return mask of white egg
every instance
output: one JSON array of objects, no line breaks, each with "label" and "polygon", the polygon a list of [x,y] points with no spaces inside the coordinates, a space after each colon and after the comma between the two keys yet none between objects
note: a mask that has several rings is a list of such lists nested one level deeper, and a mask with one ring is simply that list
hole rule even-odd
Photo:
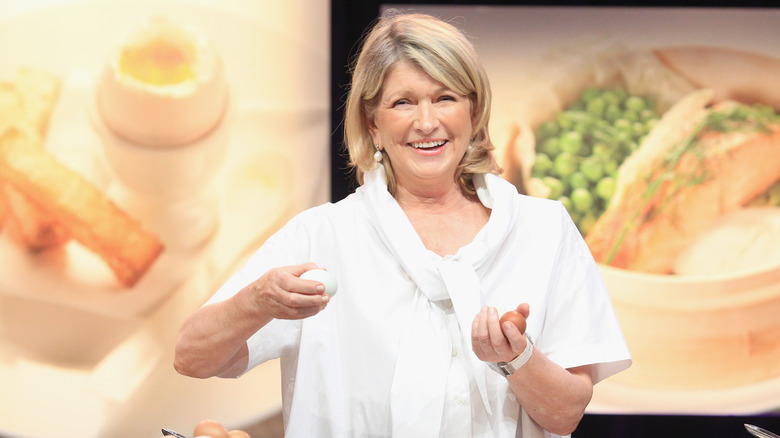
[{"label": "white egg", "polygon": [[301,279],[305,279],[317,281],[321,282],[325,287],[325,293],[331,297],[334,296],[338,289],[338,284],[336,279],[334,275],[328,271],[323,269],[313,269],[306,272],[300,276]]},{"label": "white egg", "polygon": [[147,146],[168,147],[182,145],[199,139],[215,128],[225,113],[229,97],[228,86],[221,59],[213,42],[198,28],[178,23],[164,16],[153,16],[128,35],[121,47],[111,56],[96,87],[96,110],[106,125],[117,135],[131,142]]}]

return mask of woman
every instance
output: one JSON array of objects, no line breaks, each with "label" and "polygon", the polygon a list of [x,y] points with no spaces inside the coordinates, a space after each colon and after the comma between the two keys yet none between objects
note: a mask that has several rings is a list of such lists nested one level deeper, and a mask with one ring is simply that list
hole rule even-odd
[{"label": "woman", "polygon": [[[631,361],[597,268],[584,242],[560,203],[521,196],[513,186],[499,178],[488,133],[490,93],[487,77],[469,41],[452,26],[430,16],[387,14],[368,35],[354,69],[345,120],[346,142],[361,186],[345,200],[304,211],[276,233],[212,299],[184,323],[177,343],[175,369],[193,377],[236,377],[266,360],[281,357],[285,429],[287,437],[348,436],[516,436],[565,436],[575,429],[590,399],[594,383],[628,366]],[[337,277],[339,294],[328,298],[321,283],[299,278],[306,270],[322,266]],[[516,308],[527,320],[527,336],[511,324],[499,325],[499,312]]]}]

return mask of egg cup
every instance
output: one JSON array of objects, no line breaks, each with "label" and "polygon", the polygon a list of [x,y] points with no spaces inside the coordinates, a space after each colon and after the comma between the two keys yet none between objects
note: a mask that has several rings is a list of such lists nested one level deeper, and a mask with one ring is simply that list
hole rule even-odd
[{"label": "egg cup", "polygon": [[228,103],[220,122],[206,135],[192,142],[172,147],[161,147],[136,144],[116,134],[104,123],[93,101],[90,110],[90,119],[102,142],[102,157],[115,179],[108,189],[110,197],[158,235],[168,250],[191,250],[203,245],[216,231],[219,221],[218,201],[213,182],[224,160],[230,138],[230,130],[236,111],[234,99],[228,93]]}]

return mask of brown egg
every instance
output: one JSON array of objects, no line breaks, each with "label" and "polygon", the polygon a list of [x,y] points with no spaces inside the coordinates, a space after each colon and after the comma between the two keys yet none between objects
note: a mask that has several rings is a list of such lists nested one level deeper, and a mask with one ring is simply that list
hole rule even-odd
[{"label": "brown egg", "polygon": [[251,438],[249,434],[242,430],[232,430],[228,432],[229,438]]},{"label": "brown egg", "polygon": [[224,426],[220,423],[214,420],[203,420],[195,426],[193,433],[194,437],[199,437],[204,436],[214,438],[230,438],[227,431]]},{"label": "brown egg", "polygon": [[503,326],[505,322],[509,321],[513,323],[518,329],[522,333],[524,333],[526,329],[526,319],[523,315],[516,311],[512,310],[507,312],[501,316],[500,320],[500,324]]}]

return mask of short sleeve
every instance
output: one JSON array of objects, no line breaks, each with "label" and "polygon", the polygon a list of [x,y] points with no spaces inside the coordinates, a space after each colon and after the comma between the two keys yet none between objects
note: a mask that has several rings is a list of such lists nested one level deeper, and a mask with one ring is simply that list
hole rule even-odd
[{"label": "short sleeve", "polygon": [[[310,227],[312,213],[307,211],[295,217],[266,241],[232,277],[228,279],[204,305],[206,305],[228,299],[261,276],[272,268],[297,264],[309,261],[308,253],[311,245],[310,238],[312,234]],[[249,355],[248,371],[266,361],[297,353],[300,340],[301,320],[278,320],[274,319],[247,340]]]},{"label": "short sleeve", "polygon": [[551,274],[548,307],[542,334],[545,351],[549,359],[565,368],[587,365],[593,365],[593,384],[630,366],[631,358],[609,296],[597,265],[580,233],[565,209],[561,204],[561,238]]}]

